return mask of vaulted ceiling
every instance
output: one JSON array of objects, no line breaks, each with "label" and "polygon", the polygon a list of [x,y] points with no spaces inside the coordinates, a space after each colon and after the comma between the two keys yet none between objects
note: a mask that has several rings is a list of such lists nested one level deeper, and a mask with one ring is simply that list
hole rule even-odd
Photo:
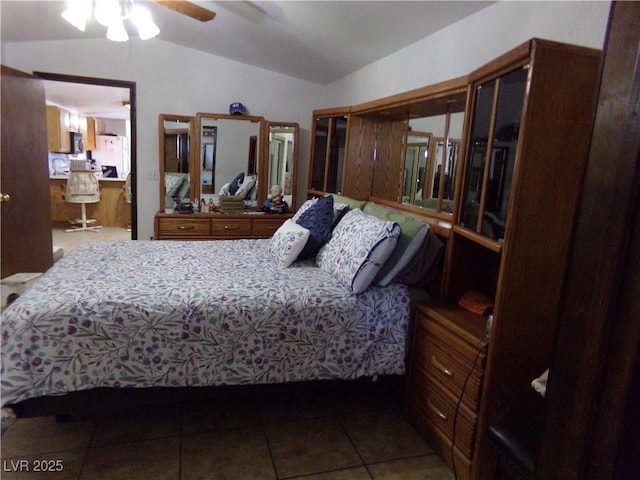
[{"label": "vaulted ceiling", "polygon": [[[148,1],[144,1],[161,32],[157,38],[183,46],[317,83],[328,84],[419,40],[486,7],[494,2],[478,1],[214,1],[195,1],[198,4],[217,13],[212,21],[203,23]],[[65,8],[65,1],[0,0],[1,34],[3,42],[75,39],[105,37],[105,29],[94,21],[89,24],[85,32],[81,32],[62,19],[60,15]]]}]

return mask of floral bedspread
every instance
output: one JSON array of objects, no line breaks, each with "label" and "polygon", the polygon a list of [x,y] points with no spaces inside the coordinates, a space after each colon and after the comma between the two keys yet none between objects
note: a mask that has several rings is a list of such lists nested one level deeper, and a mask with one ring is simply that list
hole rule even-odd
[{"label": "floral bedspread", "polygon": [[407,330],[411,304],[406,286],[374,287],[355,295],[309,261],[295,263],[287,269],[278,267],[266,254],[269,240],[236,240],[208,242],[126,241],[87,244],[76,248],[45,273],[28,292],[19,297],[2,315],[1,382],[2,407],[28,398],[100,387],[191,386],[268,383],[329,379],[352,379],[364,376],[404,373]]}]

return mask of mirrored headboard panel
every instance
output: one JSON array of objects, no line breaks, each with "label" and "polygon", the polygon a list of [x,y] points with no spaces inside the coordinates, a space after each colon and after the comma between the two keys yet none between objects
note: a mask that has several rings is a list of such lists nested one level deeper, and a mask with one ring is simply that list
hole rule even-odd
[{"label": "mirrored headboard panel", "polygon": [[180,200],[194,198],[196,194],[193,174],[194,154],[193,146],[195,127],[195,118],[190,116],[167,114],[160,114],[158,122],[159,142],[160,209],[172,208],[174,203]]},{"label": "mirrored headboard panel", "polygon": [[[255,206],[260,205],[265,196],[265,186],[262,181],[264,165],[262,165],[260,147],[263,135],[264,125],[264,117],[202,113],[197,113],[196,118],[197,152],[195,156],[196,169],[195,167],[197,197],[228,195],[242,195],[246,205]],[[237,188],[239,178],[248,187],[240,191]]]},{"label": "mirrored headboard panel", "polygon": [[368,142],[374,144],[371,196],[379,199],[427,210],[430,215],[450,217],[454,210],[454,194],[459,151],[467,101],[468,84],[466,76],[354,107],[351,114],[364,117],[375,126],[368,128],[374,138]]}]

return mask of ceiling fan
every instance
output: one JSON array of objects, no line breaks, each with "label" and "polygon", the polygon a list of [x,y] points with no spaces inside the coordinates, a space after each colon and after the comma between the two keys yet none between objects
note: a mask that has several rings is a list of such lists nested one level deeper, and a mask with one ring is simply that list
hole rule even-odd
[{"label": "ceiling fan", "polygon": [[213,19],[216,15],[216,13],[210,10],[188,1],[184,0],[151,0],[155,3],[162,6],[184,15],[188,16],[201,22],[207,22]]}]

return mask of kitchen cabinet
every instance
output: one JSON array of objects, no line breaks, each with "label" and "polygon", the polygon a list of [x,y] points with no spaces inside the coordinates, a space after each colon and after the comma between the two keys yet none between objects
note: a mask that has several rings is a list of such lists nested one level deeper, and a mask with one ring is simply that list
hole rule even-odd
[{"label": "kitchen cabinet", "polygon": [[51,152],[70,153],[71,149],[70,133],[71,131],[71,112],[65,109],[55,106],[49,105],[46,107],[47,119],[47,129],[48,151]]},{"label": "kitchen cabinet", "polygon": [[92,117],[83,117],[80,122],[80,132],[83,134],[84,148],[85,151],[91,151],[96,149],[96,119]]}]

